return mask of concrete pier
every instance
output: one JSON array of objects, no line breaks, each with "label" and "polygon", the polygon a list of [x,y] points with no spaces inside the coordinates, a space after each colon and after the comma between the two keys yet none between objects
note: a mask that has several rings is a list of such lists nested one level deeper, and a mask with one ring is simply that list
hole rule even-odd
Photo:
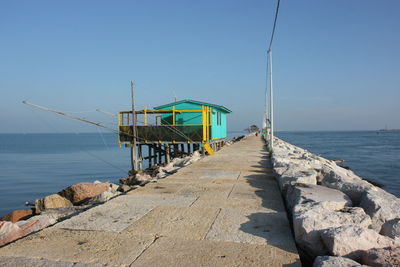
[{"label": "concrete pier", "polygon": [[272,170],[267,151],[260,137],[251,136],[246,139],[225,148],[213,156],[207,157],[191,165],[164,179],[128,193],[37,233],[19,240],[0,249],[0,266],[188,266],[301,266],[300,262],[278,186],[272,175]]}]

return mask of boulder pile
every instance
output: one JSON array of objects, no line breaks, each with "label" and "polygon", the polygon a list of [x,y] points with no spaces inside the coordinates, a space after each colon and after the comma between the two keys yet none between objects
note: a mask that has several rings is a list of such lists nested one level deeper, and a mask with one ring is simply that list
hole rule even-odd
[{"label": "boulder pile", "polygon": [[125,192],[136,188],[139,186],[143,186],[148,183],[153,182],[157,182],[158,179],[162,179],[176,172],[180,169],[189,165],[201,159],[201,155],[198,151],[194,151],[191,155],[180,158],[174,158],[170,163],[163,165],[159,166],[155,166],[149,170],[139,172],[134,175],[131,175],[120,179],[120,183],[122,186],[120,191]]},{"label": "boulder pile", "polygon": [[30,210],[16,210],[5,216],[0,219],[0,247],[15,240],[40,230],[56,223],[56,222],[77,214],[89,208],[95,204],[103,203],[121,193],[117,191],[118,185],[106,182],[102,183],[97,181],[93,183],[81,183],[72,185],[64,189],[57,194],[50,195],[35,201],[35,208]]},{"label": "boulder pile", "polygon": [[400,258],[400,199],[362,179],[352,171],[339,166],[333,161],[315,155],[275,137],[274,150],[271,156],[275,175],[292,220],[295,239],[302,256],[309,261],[314,261],[314,266],[361,266],[362,264],[374,266],[399,266]]},{"label": "boulder pile", "polygon": [[184,167],[201,159],[200,153],[196,150],[192,155],[181,158],[175,158],[168,164],[143,171],[121,179],[119,185],[107,182],[102,182],[96,181],[92,183],[85,182],[72,185],[55,194],[50,195],[40,199],[35,200],[34,204],[35,208],[28,210],[16,210],[5,216],[0,219],[0,247],[15,240],[54,224],[57,222],[78,214],[94,206],[105,202],[119,195],[144,185],[150,182],[157,182],[158,179],[162,179]]}]

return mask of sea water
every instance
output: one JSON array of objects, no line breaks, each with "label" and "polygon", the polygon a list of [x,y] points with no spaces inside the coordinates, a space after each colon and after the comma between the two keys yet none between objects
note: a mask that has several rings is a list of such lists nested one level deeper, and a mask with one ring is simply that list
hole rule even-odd
[{"label": "sea water", "polygon": [[[84,134],[0,134],[0,216],[4,215],[13,210],[26,208],[23,204],[57,192],[70,185],[81,182],[106,181],[117,183],[119,179],[126,176],[130,167],[130,149],[118,147],[118,140],[116,134],[92,133]],[[384,189],[400,197],[399,175],[400,171],[400,132],[372,132],[285,132],[277,133],[277,136],[293,144],[309,150],[311,152],[330,159],[345,159],[345,164],[362,177],[382,184]],[[229,132],[227,137],[240,136],[243,132]]]},{"label": "sea water", "polygon": [[127,176],[127,172],[130,168],[130,151],[126,148],[119,148],[117,136],[113,134],[95,134],[0,134],[0,216],[5,214],[15,209],[23,209],[26,201],[32,202],[36,199],[55,193],[70,185],[81,182],[92,182],[96,180],[103,181],[118,182],[118,179]]}]

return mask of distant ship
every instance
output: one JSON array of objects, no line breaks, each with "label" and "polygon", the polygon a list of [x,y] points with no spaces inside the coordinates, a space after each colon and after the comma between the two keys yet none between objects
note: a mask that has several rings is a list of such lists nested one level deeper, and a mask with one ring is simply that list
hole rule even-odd
[{"label": "distant ship", "polygon": [[379,131],[400,131],[400,129],[389,129],[386,124],[385,129],[379,129]]}]

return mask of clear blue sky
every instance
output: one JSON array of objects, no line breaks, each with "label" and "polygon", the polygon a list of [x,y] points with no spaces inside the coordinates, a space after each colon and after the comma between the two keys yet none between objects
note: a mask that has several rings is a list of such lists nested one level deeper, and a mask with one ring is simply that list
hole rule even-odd
[{"label": "clear blue sky", "polygon": [[[21,104],[23,100],[66,111],[92,111],[98,108],[113,112],[130,106],[130,79],[137,82],[137,105],[152,107],[172,101],[175,95],[180,99],[189,98],[224,105],[234,111],[229,118],[229,130],[240,130],[254,123],[260,126],[264,107],[266,53],[276,2],[271,0],[235,1],[97,1],[1,1],[0,6],[0,132],[36,132],[97,131],[93,127],[40,111],[36,111]],[[376,129],[385,127],[400,128],[400,1],[357,0],[309,1],[282,0],[275,40],[273,44],[276,128],[288,130],[343,130]],[[94,120],[111,122],[113,118],[94,112],[75,114]]]}]

